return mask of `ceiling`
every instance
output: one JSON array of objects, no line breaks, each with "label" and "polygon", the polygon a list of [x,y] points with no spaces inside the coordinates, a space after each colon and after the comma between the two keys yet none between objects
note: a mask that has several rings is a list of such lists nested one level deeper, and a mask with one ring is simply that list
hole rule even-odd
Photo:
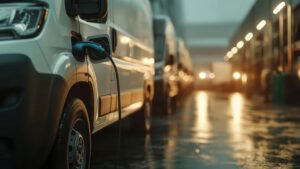
[{"label": "ceiling", "polygon": [[195,64],[208,64],[213,61],[218,60],[222,60],[227,48],[230,39],[238,28],[242,21],[245,17],[255,2],[257,0],[181,0],[181,12],[182,16],[180,18],[181,20],[180,25],[181,33],[184,38],[191,53]]}]

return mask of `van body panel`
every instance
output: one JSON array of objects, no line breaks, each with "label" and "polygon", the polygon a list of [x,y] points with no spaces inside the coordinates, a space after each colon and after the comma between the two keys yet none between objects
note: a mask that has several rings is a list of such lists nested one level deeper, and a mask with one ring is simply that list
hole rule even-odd
[{"label": "van body panel", "polygon": [[[110,10],[112,10],[108,23],[117,33],[117,45],[115,50],[113,53],[114,59],[119,69],[121,87],[121,91],[128,94],[123,95],[125,107],[128,104],[132,104],[137,101],[143,101],[143,97],[139,100],[135,91],[143,91],[146,84],[149,85],[154,78],[149,78],[154,75],[154,66],[153,68],[154,60],[153,41],[152,18],[150,3],[145,0],[135,0],[131,1],[125,0],[111,0],[110,5],[111,5]],[[113,85],[112,93],[116,95],[116,85]],[[115,78],[113,78],[113,83],[115,83]]]}]

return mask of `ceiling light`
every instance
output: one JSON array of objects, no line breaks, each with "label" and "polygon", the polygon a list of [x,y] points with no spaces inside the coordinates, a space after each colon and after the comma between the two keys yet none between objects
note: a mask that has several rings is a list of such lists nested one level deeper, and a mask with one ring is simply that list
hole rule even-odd
[{"label": "ceiling light", "polygon": [[239,49],[243,48],[244,44],[244,42],[243,41],[239,41],[237,44],[237,46]]},{"label": "ceiling light", "polygon": [[231,50],[232,53],[235,54],[238,52],[238,48],[237,47],[233,47]]},{"label": "ceiling light", "polygon": [[233,53],[230,51],[229,51],[226,56],[228,57],[226,58],[232,58],[233,57]]},{"label": "ceiling light", "polygon": [[275,8],[274,7],[273,14],[277,15],[275,14],[278,14],[286,5],[286,3],[284,2],[279,3]]},{"label": "ceiling light", "polygon": [[257,30],[262,30],[265,26],[266,25],[266,21],[265,20],[261,20],[263,21],[260,21],[256,27]]},{"label": "ceiling light", "polygon": [[250,41],[253,37],[253,33],[251,32],[249,32],[245,37],[246,42],[247,41]]}]

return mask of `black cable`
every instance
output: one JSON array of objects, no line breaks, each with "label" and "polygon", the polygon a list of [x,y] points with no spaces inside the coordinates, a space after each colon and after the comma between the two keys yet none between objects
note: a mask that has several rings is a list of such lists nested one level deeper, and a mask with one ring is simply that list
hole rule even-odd
[{"label": "black cable", "polygon": [[118,131],[119,129],[118,133],[118,137],[117,154],[117,162],[115,168],[116,169],[119,167],[120,154],[121,146],[122,129],[122,120],[121,103],[120,86],[119,79],[119,75],[117,67],[112,57],[109,53],[105,52],[108,56],[109,59],[113,66],[115,73],[117,85],[117,92],[118,98],[117,96],[118,104],[118,118],[119,116],[118,122],[119,124]]}]

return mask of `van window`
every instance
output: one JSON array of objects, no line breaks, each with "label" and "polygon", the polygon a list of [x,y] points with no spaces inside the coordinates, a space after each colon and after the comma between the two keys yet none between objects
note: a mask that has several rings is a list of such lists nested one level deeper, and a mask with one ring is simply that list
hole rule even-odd
[{"label": "van window", "polygon": [[111,8],[113,17],[112,18],[112,22],[116,25],[116,29],[132,37],[140,43],[148,47],[153,47],[153,45],[152,14],[150,4],[148,0],[111,0],[112,7]]}]

